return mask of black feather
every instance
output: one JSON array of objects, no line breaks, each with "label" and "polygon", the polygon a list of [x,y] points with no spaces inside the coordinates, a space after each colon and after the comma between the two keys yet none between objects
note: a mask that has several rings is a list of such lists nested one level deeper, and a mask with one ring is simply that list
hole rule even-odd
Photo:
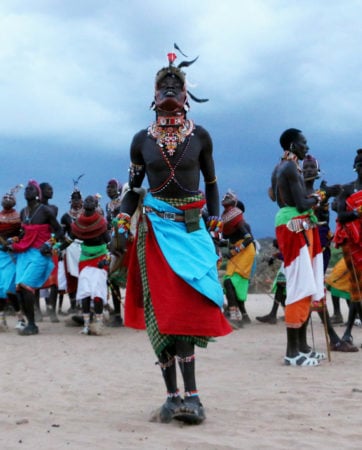
[{"label": "black feather", "polygon": [[174,43],[174,48],[180,52],[183,56],[188,57],[186,54],[184,54],[176,43]]},{"label": "black feather", "polygon": [[178,68],[187,67],[193,64],[198,58],[197,56],[196,58],[191,61],[184,61],[182,62],[177,66]]},{"label": "black feather", "polygon": [[191,99],[195,101],[196,102],[201,103],[209,101],[209,99],[200,99],[196,97],[191,93],[189,92],[191,91],[187,91],[187,92]]}]

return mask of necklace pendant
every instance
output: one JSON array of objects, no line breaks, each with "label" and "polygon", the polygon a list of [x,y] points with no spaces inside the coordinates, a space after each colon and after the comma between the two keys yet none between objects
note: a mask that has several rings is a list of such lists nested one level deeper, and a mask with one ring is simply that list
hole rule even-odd
[{"label": "necklace pendant", "polygon": [[173,146],[168,146],[166,150],[169,156],[173,156],[176,151],[176,148]]}]

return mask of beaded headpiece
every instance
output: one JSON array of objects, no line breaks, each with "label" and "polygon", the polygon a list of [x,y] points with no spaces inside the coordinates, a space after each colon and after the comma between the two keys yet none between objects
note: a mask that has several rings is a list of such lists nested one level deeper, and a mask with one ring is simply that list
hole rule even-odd
[{"label": "beaded headpiece", "polygon": [[5,193],[3,197],[11,197],[15,199],[15,196],[20,189],[24,187],[22,184],[18,184],[12,188],[7,192]]},{"label": "beaded headpiece", "polygon": [[36,180],[31,179],[31,180],[28,181],[28,185],[32,185],[36,188],[38,192],[38,196],[41,201],[42,199],[42,191],[40,187],[40,186]]},{"label": "beaded headpiece", "polygon": [[[187,95],[193,100],[198,103],[207,102],[209,99],[200,99],[194,96],[191,92],[186,89],[186,74],[181,69],[185,67],[189,67],[199,58],[197,57],[190,61],[183,61],[177,66],[174,65],[175,60],[177,59],[177,55],[173,52],[167,53],[168,62],[169,62],[168,66],[161,68],[157,73],[155,79],[155,89],[157,92],[159,82],[168,75],[173,75],[177,77],[182,83],[184,93],[186,98],[185,105],[185,109],[188,111],[189,107]],[[181,50],[175,42],[174,45],[174,49],[176,50],[184,56],[187,57]],[[154,100],[151,105],[151,109],[155,109],[156,105]]]},{"label": "beaded headpiece", "polygon": [[79,181],[84,175],[85,174],[81,174],[77,179],[73,179],[73,191],[71,195],[71,200],[81,200],[82,198],[81,191],[80,193],[79,186]]},{"label": "beaded headpiece", "polygon": [[303,160],[302,163],[302,170],[304,170],[304,163],[307,161],[314,162],[316,164],[316,168],[320,173],[320,166],[318,160],[316,158],[309,154],[307,154]]}]

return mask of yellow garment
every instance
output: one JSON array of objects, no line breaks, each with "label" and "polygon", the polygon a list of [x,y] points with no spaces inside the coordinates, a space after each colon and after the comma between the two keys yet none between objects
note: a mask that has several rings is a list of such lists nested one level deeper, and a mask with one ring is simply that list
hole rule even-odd
[{"label": "yellow garment", "polygon": [[[255,247],[251,242],[246,248],[242,249],[239,253],[235,253],[228,261],[225,274],[227,276],[232,276],[235,272],[246,279],[249,279],[251,273],[256,252]],[[240,247],[244,240],[243,239],[236,242],[233,246]],[[234,251],[231,252],[234,253]]]},{"label": "yellow garment", "polygon": [[325,281],[327,285],[339,291],[350,292],[351,288],[349,271],[346,265],[345,259],[341,258],[335,265],[332,270],[330,274],[326,277]]}]

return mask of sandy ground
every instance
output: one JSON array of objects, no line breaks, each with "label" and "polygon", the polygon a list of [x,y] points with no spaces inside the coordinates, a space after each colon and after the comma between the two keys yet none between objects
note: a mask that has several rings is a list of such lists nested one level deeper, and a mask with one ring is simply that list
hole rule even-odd
[{"label": "sandy ground", "polygon": [[[105,450],[126,449],[224,450],[229,449],[361,449],[362,383],[360,378],[362,369],[362,352],[345,354],[332,352],[332,362],[325,361],[318,367],[295,368],[282,365],[286,342],[284,322],[280,319],[276,326],[255,322],[255,316],[266,313],[272,304],[269,295],[251,294],[247,306],[253,323],[211,344],[208,349],[197,349],[198,386],[208,419],[200,426],[187,426],[178,422],[168,424],[150,423],[149,418],[152,411],[164,402],[165,392],[160,372],[145,332],[124,328],[106,328],[103,336],[84,336],[79,334],[80,328],[65,326],[66,318],[62,317],[60,323],[52,324],[47,317],[40,325],[40,335],[27,337],[20,336],[14,331],[15,317],[8,318],[10,331],[0,334],[2,349],[0,356],[1,378],[0,426],[0,446],[1,450],[20,449],[101,449]],[[313,334],[317,350],[326,350],[323,328],[317,314],[313,312]],[[355,328],[353,334],[356,345],[360,346],[362,339],[362,328]],[[343,328],[337,327],[338,332],[342,334]]]}]

